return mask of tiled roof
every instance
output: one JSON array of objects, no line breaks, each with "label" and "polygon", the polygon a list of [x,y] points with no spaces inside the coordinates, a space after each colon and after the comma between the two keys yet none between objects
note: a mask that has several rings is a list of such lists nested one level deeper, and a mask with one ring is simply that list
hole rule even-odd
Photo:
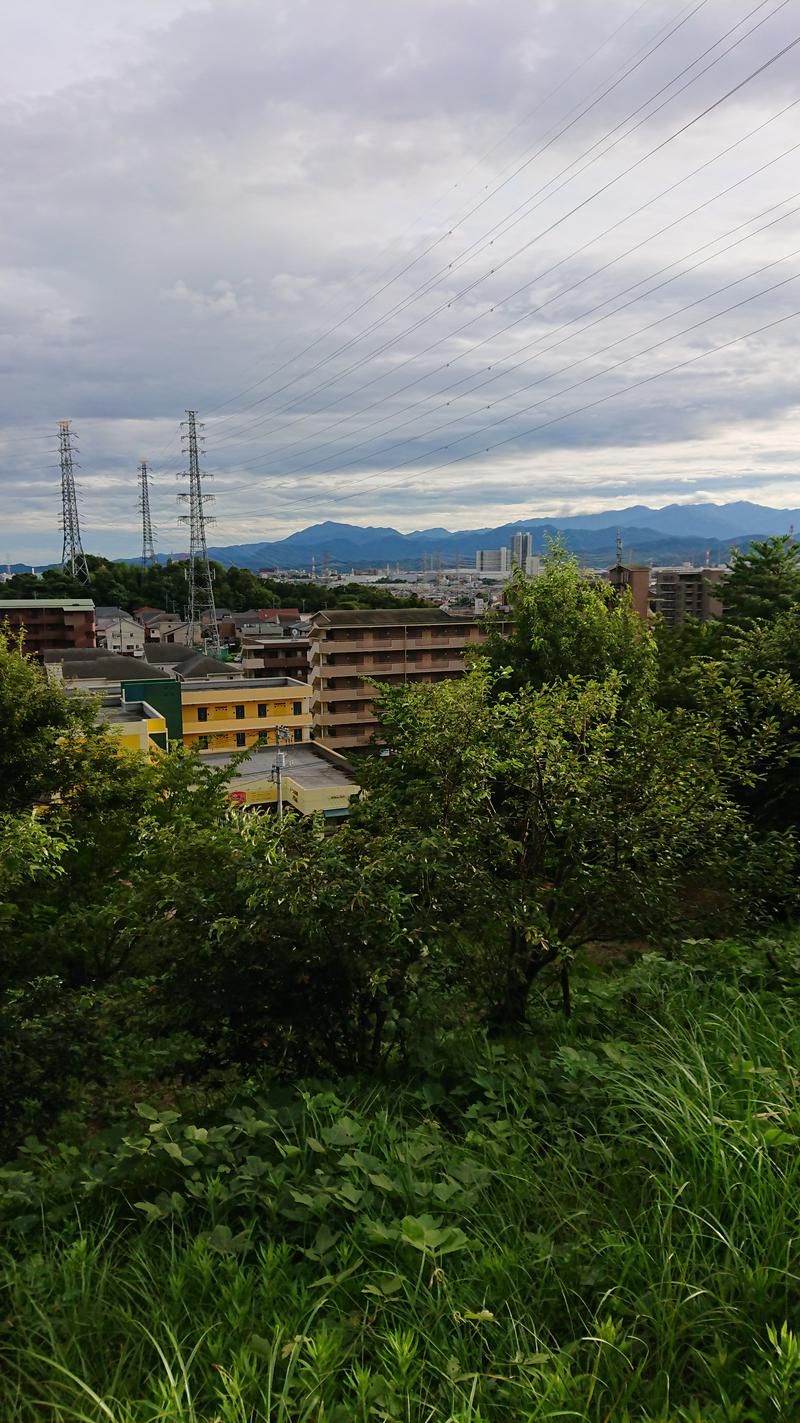
[{"label": "tiled roof", "polygon": [[441,625],[451,626],[456,623],[471,623],[475,621],[474,616],[468,612],[452,615],[435,608],[429,609],[399,609],[382,610],[347,610],[341,609],[321,611],[314,614],[312,618],[312,626],[321,627],[347,627]]}]

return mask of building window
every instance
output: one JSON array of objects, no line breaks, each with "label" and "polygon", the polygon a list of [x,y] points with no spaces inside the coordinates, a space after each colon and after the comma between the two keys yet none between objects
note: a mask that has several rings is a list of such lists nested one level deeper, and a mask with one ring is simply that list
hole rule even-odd
[{"label": "building window", "polygon": [[207,707],[201,706],[197,708],[197,720],[201,722],[206,722],[208,718],[208,711]]},{"label": "building window", "polygon": [[243,732],[237,732],[235,736],[236,747],[244,747],[246,744],[246,734]]},{"label": "building window", "polygon": [[302,702],[296,700],[293,704],[293,715],[298,716],[302,715],[303,711],[303,707]]},{"label": "building window", "polygon": [[258,704],[258,716],[261,718],[266,718],[268,710],[267,704],[260,703],[262,704]]},{"label": "building window", "polygon": [[269,743],[269,733],[266,731],[260,731],[257,736],[258,744],[261,745],[265,745]]},{"label": "building window", "polygon": [[208,749],[209,743],[209,737],[204,735],[197,738],[197,745],[199,749],[204,750]]},{"label": "building window", "polygon": [[294,742],[301,742],[303,737],[303,733],[301,728],[294,728]]},{"label": "building window", "polygon": [[245,709],[244,705],[240,704],[235,706],[235,713],[236,719],[244,719],[245,715]]}]

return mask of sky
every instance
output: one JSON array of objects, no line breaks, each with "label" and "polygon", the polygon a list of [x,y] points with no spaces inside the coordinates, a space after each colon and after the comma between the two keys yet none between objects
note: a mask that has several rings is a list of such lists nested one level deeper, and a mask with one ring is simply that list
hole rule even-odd
[{"label": "sky", "polygon": [[158,550],[183,552],[181,419],[193,408],[203,424],[209,542],[218,546],[277,538],[323,519],[400,528],[466,528],[629,505],[747,499],[784,508],[800,505],[798,354],[800,323],[800,42],[800,0],[380,0],[30,0],[5,16],[0,81],[0,560],[41,562],[61,556],[57,421],[72,420],[84,549],[117,557],[140,552],[137,467],[147,459]]}]

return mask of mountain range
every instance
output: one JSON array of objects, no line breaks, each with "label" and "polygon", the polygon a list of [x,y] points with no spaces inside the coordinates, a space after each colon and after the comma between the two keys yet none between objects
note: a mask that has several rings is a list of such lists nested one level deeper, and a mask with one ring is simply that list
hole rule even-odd
[{"label": "mountain range", "polygon": [[[561,535],[567,546],[587,563],[605,567],[615,559],[618,538],[626,561],[654,564],[680,562],[726,562],[733,546],[745,546],[755,538],[786,533],[800,522],[800,509],[777,509],[744,501],[727,503],[672,504],[659,508],[636,504],[623,509],[553,518],[534,517],[498,526],[455,531],[437,527],[402,533],[390,527],[374,527],[327,521],[307,527],[280,540],[211,547],[210,556],[227,567],[233,565],[256,571],[269,567],[280,570],[322,568],[325,563],[337,571],[394,564],[408,569],[419,568],[423,559],[441,561],[442,565],[473,564],[476,551],[509,545],[514,532],[531,532],[534,553],[545,552],[549,540]],[[11,572],[28,571],[29,565],[11,564]]]},{"label": "mountain range", "polygon": [[373,527],[326,521],[296,532],[281,540],[210,548],[211,556],[227,566],[232,564],[256,570],[272,566],[276,569],[322,567],[324,562],[337,569],[399,563],[406,567],[418,566],[423,558],[439,559],[447,566],[460,561],[473,563],[476,551],[509,545],[514,532],[531,532],[534,553],[544,552],[549,540],[561,534],[567,546],[588,562],[605,563],[614,558],[618,537],[627,560],[653,563],[684,560],[703,562],[709,553],[712,561],[725,561],[733,546],[747,544],[754,538],[783,533],[800,522],[800,509],[776,509],[743,501],[725,504],[671,504],[659,509],[637,504],[624,509],[554,518],[532,518],[498,526],[456,531],[437,527],[402,533],[390,527]]}]

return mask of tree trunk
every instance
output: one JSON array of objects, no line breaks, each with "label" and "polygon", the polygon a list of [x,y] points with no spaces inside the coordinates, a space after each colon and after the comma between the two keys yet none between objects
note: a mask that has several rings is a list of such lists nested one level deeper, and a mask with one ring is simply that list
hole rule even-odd
[{"label": "tree trunk", "polygon": [[567,965],[563,965],[560,971],[560,984],[561,988],[563,1012],[566,1019],[570,1019],[572,1010],[571,999],[571,990],[569,969]]}]

